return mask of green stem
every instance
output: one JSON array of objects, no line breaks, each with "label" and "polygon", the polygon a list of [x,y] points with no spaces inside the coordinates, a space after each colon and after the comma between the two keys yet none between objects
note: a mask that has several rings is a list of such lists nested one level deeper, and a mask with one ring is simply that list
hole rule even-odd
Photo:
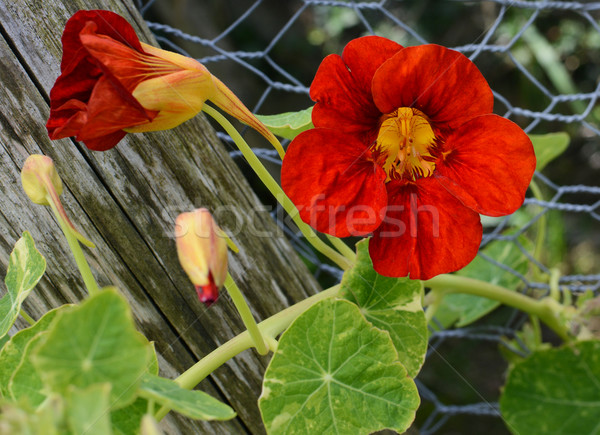
[{"label": "green stem", "polygon": [[334,247],[351,262],[354,263],[356,259],[356,253],[343,241],[340,238],[327,234],[326,235],[327,238]]},{"label": "green stem", "polygon": [[537,349],[541,344],[542,342],[542,334],[540,326],[539,318],[537,316],[531,315],[530,314],[530,318],[533,331],[535,339],[535,344]]},{"label": "green stem", "polygon": [[311,227],[302,221],[295,205],[285,194],[279,185],[252,151],[250,147],[231,123],[215,109],[205,104],[202,110],[216,120],[231,137],[253,170],[275,198],[283,207],[293,220],[309,243],[310,243],[320,252],[329,258],[344,270],[348,269],[353,265],[348,259],[329,246],[315,234]]},{"label": "green stem", "polygon": [[52,198],[47,198],[49,204],[57,219],[74,257],[76,263],[81,274],[82,278],[90,296],[91,296],[99,292],[99,288],[94,277],[81,248],[79,242],[62,218],[59,212],[51,199]]},{"label": "green stem", "polygon": [[560,301],[560,291],[559,286],[560,272],[556,267],[550,270],[549,288],[550,288],[549,296],[556,301]]},{"label": "green stem", "polygon": [[535,315],[565,341],[569,341],[570,339],[567,326],[561,320],[561,312],[564,311],[562,305],[550,298],[546,298],[538,300],[532,298],[499,286],[475,279],[453,275],[440,275],[424,282],[424,285],[441,294],[459,293],[470,294],[491,299],[516,308],[532,315]]},{"label": "green stem", "polygon": [[37,322],[21,308],[19,314],[20,312],[21,317],[30,325],[33,325]]},{"label": "green stem", "polygon": [[432,291],[425,298],[425,305],[427,306],[427,310],[425,312],[425,316],[427,324],[432,326],[436,329],[440,329],[437,326],[432,324],[432,321],[439,308],[441,305],[443,297],[443,294],[438,294]]},{"label": "green stem", "polygon": [[261,333],[242,293],[230,274],[228,274],[224,284],[235,306],[239,313],[242,320],[252,339],[254,346],[261,355],[266,355],[269,350]]},{"label": "green stem", "polygon": [[[203,358],[176,379],[174,380],[183,388],[192,389],[199,383],[215,370],[230,359],[242,352],[252,347],[253,342],[248,331],[245,331],[227,342]],[[319,301],[334,297],[338,294],[341,285],[337,285],[308,298],[278,313],[259,323],[258,327],[262,333],[269,341],[288,328],[291,323],[303,313]],[[155,417],[159,422],[169,411],[168,407],[163,407],[156,413]]]},{"label": "green stem", "polygon": [[267,336],[269,337],[265,337],[265,341],[266,341],[269,347],[269,350],[273,352],[274,354],[277,350],[278,346],[278,340],[273,337]]}]

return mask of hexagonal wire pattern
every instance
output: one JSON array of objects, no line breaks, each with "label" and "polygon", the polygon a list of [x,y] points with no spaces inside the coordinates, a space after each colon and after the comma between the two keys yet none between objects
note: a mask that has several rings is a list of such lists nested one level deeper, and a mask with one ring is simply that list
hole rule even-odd
[{"label": "hexagonal wire pattern", "polygon": [[[464,2],[449,0],[434,5],[463,3],[464,9],[486,7],[488,19],[475,41],[452,47],[476,62],[487,54],[511,66],[513,78],[517,76],[535,89],[544,106],[540,108],[520,107],[501,94],[493,85],[497,113],[516,121],[529,133],[544,121],[556,131],[569,127],[572,139],[590,145],[596,160],[600,158],[600,128],[598,124],[600,112],[596,106],[600,93],[600,80],[595,82],[589,92],[579,93],[574,81],[564,80],[564,70],[556,67],[556,56],[536,27],[537,20],[547,20],[566,15],[577,22],[585,37],[600,47],[599,2],[522,1],[492,0],[485,2]],[[301,20],[303,26],[311,27],[316,40],[303,42],[308,45],[322,44],[328,33],[319,29],[335,14],[342,29],[331,30],[340,40],[341,47],[354,37],[366,34],[376,34],[391,37],[406,46],[431,42],[422,36],[414,14],[406,13],[417,6],[413,3],[383,0],[370,2],[292,0],[286,6],[291,15],[269,26],[276,29],[267,44],[254,51],[237,49],[229,37],[240,29],[256,24],[256,17],[268,2],[261,0],[243,2],[246,6],[234,20],[211,36],[201,23],[192,34],[166,24],[155,22],[155,16],[161,17],[159,8],[150,19],[150,13],[167,0],[136,0],[149,25],[164,48],[187,54],[183,46],[197,45],[210,54],[197,59],[207,66],[223,64],[228,68],[237,68],[236,74],[251,76],[262,86],[262,94],[253,102],[244,101],[258,114],[273,90],[286,95],[305,96],[305,106],[294,109],[299,110],[312,104],[308,96],[309,84],[299,81],[285,65],[277,62],[273,47],[290,42],[283,37]],[[551,267],[536,260],[523,245],[521,235],[555,209],[564,216],[587,215],[592,224],[600,220],[600,187],[584,185],[559,185],[537,171],[534,179],[544,190],[548,199],[528,197],[524,204],[530,212],[515,231],[507,233],[510,217],[498,218],[485,226],[481,249],[498,239],[515,243],[538,273],[526,275],[481,253],[481,257],[496,267],[499,273],[509,272],[519,278],[521,291],[536,289],[541,292],[548,292]],[[439,346],[450,338],[490,341],[502,344],[517,354],[526,355],[529,349],[514,333],[527,318],[515,312],[506,323],[500,326],[487,325],[435,331],[431,335],[429,353],[436,352]],[[451,417],[459,414],[499,416],[498,404],[486,401],[465,405],[444,404],[436,395],[434,385],[427,386],[417,379],[422,399],[431,405],[432,411],[420,419],[419,432],[423,435],[437,433]],[[296,230],[276,219],[298,251],[313,266],[316,278],[329,274],[329,279],[340,280],[342,271],[321,260]],[[560,291],[575,294],[588,290],[598,293],[600,286],[600,274],[561,275],[558,281]],[[275,150],[256,147],[255,153],[267,163],[281,165]],[[563,74],[562,78],[539,79],[545,74],[531,65],[536,63]],[[523,39],[531,49],[537,62],[529,62],[522,49]],[[570,49],[571,54],[582,48],[583,41],[574,41]],[[516,339],[519,349],[507,344],[501,337]],[[218,2],[195,0],[199,4],[207,3],[211,8]],[[280,112],[289,110],[271,105],[271,111]],[[232,150],[231,157],[242,159],[239,151]],[[218,133],[224,142],[232,143],[227,135]],[[596,71],[600,71],[600,57],[595,56],[596,64]],[[509,14],[518,25],[507,25]],[[344,26],[351,27],[351,38],[346,35]],[[281,216],[281,209],[272,211],[274,217]],[[584,198],[579,202],[570,202],[569,198]]]}]

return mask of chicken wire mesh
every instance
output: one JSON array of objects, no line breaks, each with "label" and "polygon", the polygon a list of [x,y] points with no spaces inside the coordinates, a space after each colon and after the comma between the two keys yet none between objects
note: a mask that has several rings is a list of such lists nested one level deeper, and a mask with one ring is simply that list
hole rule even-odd
[{"label": "chicken wire mesh", "polygon": [[[597,225],[600,220],[600,187],[595,186],[600,162],[600,80],[600,2],[512,1],[505,0],[473,1],[285,1],[201,1],[137,0],[137,4],[160,43],[167,48],[196,58],[232,88],[255,113],[270,114],[303,109],[313,104],[308,96],[309,86],[321,59],[329,53],[338,53],[349,40],[369,33],[387,37],[405,46],[434,42],[462,52],[478,65],[494,90],[495,112],[515,121],[529,133],[569,132],[572,145],[543,172],[534,175],[537,191],[529,194],[524,206],[513,216],[484,220],[484,234],[479,255],[498,275],[509,274],[517,279],[519,291],[549,292],[552,276],[561,292],[576,296],[587,290],[597,293],[600,286]],[[505,366],[498,363],[498,345],[523,357],[530,351],[516,332],[527,319],[514,310],[503,309],[486,319],[463,328],[445,329],[441,323],[431,334],[427,363],[417,381],[423,402],[414,430],[421,434],[477,432],[484,429],[489,433],[507,433],[499,418],[497,399]],[[294,228],[283,225],[282,212],[263,191],[263,201],[274,205],[272,214],[317,277],[325,283],[339,282],[342,272],[317,255]],[[485,248],[498,241],[514,247],[526,258],[526,269],[487,255]],[[260,147],[262,142],[249,139],[258,155],[277,175],[280,162],[275,151]],[[487,373],[484,380],[470,374],[470,370],[484,372],[480,348],[492,343],[492,374]],[[465,344],[476,351],[479,366],[456,357]],[[533,238],[544,253],[534,256],[530,245]],[[244,167],[240,153],[232,148],[231,155]],[[548,226],[548,231],[540,237],[539,226]],[[225,134],[219,134],[224,143],[232,142]],[[447,390],[467,391],[462,397]],[[442,379],[447,372],[455,380]]]}]

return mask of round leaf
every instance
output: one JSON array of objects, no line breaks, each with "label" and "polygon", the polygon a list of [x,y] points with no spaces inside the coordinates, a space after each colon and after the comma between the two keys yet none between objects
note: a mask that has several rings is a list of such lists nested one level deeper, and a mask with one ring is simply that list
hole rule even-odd
[{"label": "round leaf", "polygon": [[[16,333],[2,349],[0,352],[0,395],[8,398],[11,394],[8,389],[10,379],[11,379],[23,360],[26,348],[29,342],[39,334],[46,330],[59,312],[68,310],[72,305],[64,305],[48,312],[33,325]],[[33,371],[32,376],[38,376],[37,372]]]},{"label": "round leaf", "polygon": [[109,408],[110,384],[94,384],[85,389],[69,388],[66,398],[66,402],[68,414],[68,423],[73,434],[98,435],[112,435],[111,422]]},{"label": "round leaf", "polygon": [[600,341],[583,341],[571,346],[534,352],[528,359],[517,364],[511,369],[500,402],[500,408],[508,428],[515,434],[553,435],[558,434],[600,434]]},{"label": "round leaf", "polygon": [[37,346],[48,332],[42,331],[27,342],[19,363],[11,377],[8,384],[8,390],[11,397],[16,400],[26,397],[32,406],[38,406],[48,397],[42,392],[44,385],[39,375],[35,369],[31,360],[32,353],[37,350]]},{"label": "round leaf", "polygon": [[278,348],[267,369],[259,404],[267,432],[271,434],[361,434],[389,428],[402,432],[408,428],[413,420],[419,403],[419,398],[415,384],[407,375],[406,370],[397,360],[397,354],[388,334],[370,325],[361,314],[357,306],[345,300],[324,300],[309,309],[296,319],[280,339]]},{"label": "round leaf", "polygon": [[415,377],[419,371],[424,361],[428,343],[428,331],[425,317],[421,304],[421,282],[404,278],[391,278],[382,276],[375,272],[368,251],[368,239],[357,243],[357,257],[355,266],[344,274],[341,285],[341,296],[359,306],[362,314],[376,327],[389,332],[394,345],[398,353],[398,359],[406,368],[410,377]]},{"label": "round leaf", "polygon": [[143,373],[147,371],[150,358],[151,344],[135,329],[130,309],[126,300],[113,289],[106,289],[89,298],[80,306],[60,315],[56,320],[33,356],[33,362],[44,383],[53,391],[64,393],[72,385],[83,389],[98,383],[111,383],[110,405],[114,409],[126,405],[134,399]]}]

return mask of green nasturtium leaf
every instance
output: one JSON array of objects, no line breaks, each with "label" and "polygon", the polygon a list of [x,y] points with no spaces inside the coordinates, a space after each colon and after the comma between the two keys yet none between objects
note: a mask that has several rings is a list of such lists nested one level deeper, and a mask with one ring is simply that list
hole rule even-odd
[{"label": "green nasturtium leaf", "polygon": [[[446,328],[451,326],[464,327],[478,320],[499,306],[499,302],[478,296],[463,294],[447,294],[443,298],[441,303],[435,313],[436,322]],[[478,255],[470,264],[456,273],[458,275],[481,280],[489,283],[516,290],[521,281],[517,275],[501,268]],[[500,240],[489,243],[481,252],[487,256],[523,275],[527,272],[529,260],[516,244],[510,241]],[[524,238],[518,240],[527,248],[530,242]]]},{"label": "green nasturtium leaf", "polygon": [[66,397],[67,412],[68,412],[67,420],[72,434],[98,435],[109,435],[113,434],[111,426],[109,397],[110,395],[111,385],[107,383],[91,385],[85,389],[81,389],[72,387],[68,389]]},{"label": "green nasturtium leaf", "polygon": [[1,351],[6,343],[10,340],[10,336],[9,335],[5,335],[2,337],[0,337],[0,351]]},{"label": "green nasturtium leaf", "polygon": [[201,391],[184,389],[171,380],[157,376],[146,374],[142,379],[139,395],[149,400],[153,400],[160,405],[167,406],[173,410],[188,417],[201,420],[227,420],[235,417],[236,414],[232,408],[207,394]]},{"label": "green nasturtium leaf", "polygon": [[33,239],[27,230],[18,241],[10,255],[9,263],[5,283],[7,288],[7,292],[0,300],[0,337],[4,336],[13,325],[19,313],[22,303],[44,274],[46,266],[46,261],[36,248]]},{"label": "green nasturtium leaf", "polygon": [[313,128],[312,120],[311,116],[313,107],[308,108],[297,112],[288,112],[275,115],[256,115],[257,118],[274,134],[283,138],[292,140],[300,133],[309,129]]},{"label": "green nasturtium leaf", "polygon": [[148,411],[148,400],[138,397],[134,402],[122,408],[112,411],[111,414],[112,430],[115,435],[138,435],[140,431],[141,420]]},{"label": "green nasturtium leaf", "polygon": [[355,304],[345,300],[325,300],[316,304],[296,319],[281,337],[278,347],[266,371],[259,405],[268,434],[362,434],[389,428],[402,433],[409,427],[413,420],[420,401],[415,384],[397,358],[397,353],[388,334],[374,327],[364,318]]},{"label": "green nasturtium leaf", "polygon": [[569,135],[564,132],[558,132],[556,133],[552,133],[541,135],[530,134],[529,137],[532,142],[537,161],[536,166],[536,170],[539,171],[543,170],[547,164],[563,153],[569,145],[570,139]]},{"label": "green nasturtium leaf", "polygon": [[91,385],[99,383],[110,383],[112,387],[110,397],[111,408],[116,409],[131,403],[136,395],[143,373],[147,372],[150,362],[151,345],[135,328],[130,308],[124,297],[113,288],[103,290],[86,300],[79,306],[61,315],[56,320],[33,356],[33,362],[44,383],[53,391],[63,394],[72,386],[84,389]]},{"label": "green nasturtium leaf", "polygon": [[8,386],[10,397],[16,400],[22,399],[26,397],[30,404],[35,407],[39,405],[46,399],[46,395],[42,392],[44,385],[39,375],[33,365],[31,358],[32,355],[43,338],[47,331],[43,331],[32,338],[26,345],[21,358],[19,364],[12,375],[9,381]]},{"label": "green nasturtium leaf", "polygon": [[[111,415],[112,429],[114,434],[119,435],[138,435],[140,432],[140,426],[142,418],[148,411],[148,402],[145,398],[138,397],[134,402],[124,407],[112,411]],[[158,376],[159,368],[157,356],[154,347],[154,343],[151,343],[152,348],[150,360],[147,366],[146,371],[147,374]]]},{"label": "green nasturtium leaf", "polygon": [[500,402],[500,409],[509,430],[515,434],[553,435],[558,434],[600,434],[600,341],[583,341],[557,348],[534,352],[530,357],[514,366],[509,373]]},{"label": "green nasturtium leaf", "polygon": [[428,343],[428,333],[427,324],[421,304],[422,285],[420,281],[411,280],[407,278],[392,278],[381,276],[374,270],[368,251],[368,239],[357,243],[357,256],[355,266],[344,274],[341,285],[341,296],[359,306],[361,312],[369,322],[378,328],[389,332],[393,343],[398,353],[398,359],[406,367],[409,376],[414,378],[418,373],[424,361]]},{"label": "green nasturtium leaf", "polygon": [[[20,365],[24,357],[25,350],[28,343],[35,337],[46,330],[59,312],[69,310],[72,306],[70,305],[64,305],[48,312],[32,326],[22,330],[15,334],[0,352],[0,395],[4,397],[11,397],[8,387],[12,376]],[[34,371],[30,376],[37,376],[37,372]]]}]

